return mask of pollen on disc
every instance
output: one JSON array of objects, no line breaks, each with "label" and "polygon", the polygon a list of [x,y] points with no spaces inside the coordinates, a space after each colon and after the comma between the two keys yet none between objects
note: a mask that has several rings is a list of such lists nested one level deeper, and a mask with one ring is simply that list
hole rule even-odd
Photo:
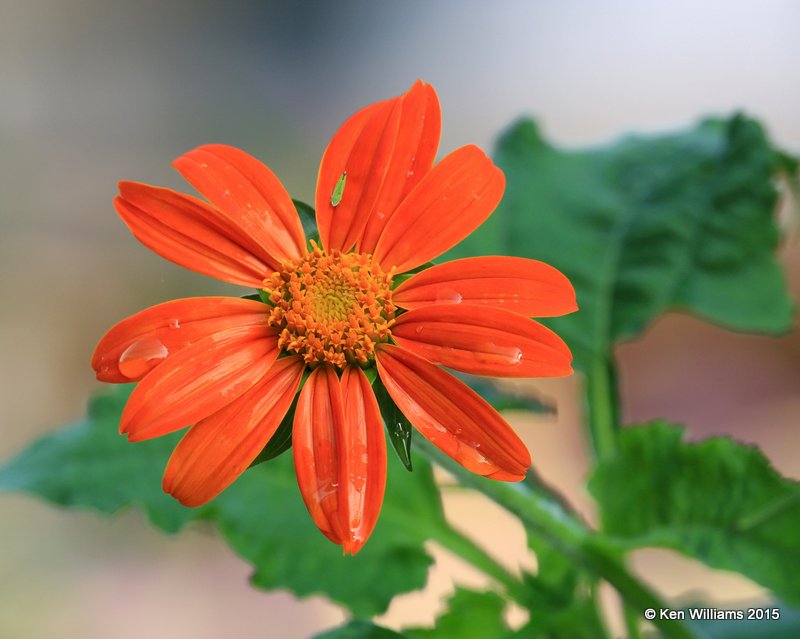
[{"label": "pollen on disc", "polygon": [[275,273],[264,282],[264,289],[274,307],[268,321],[279,332],[279,346],[287,352],[301,355],[309,365],[326,363],[342,369],[348,364],[366,364],[374,360],[375,348],[379,343],[388,341],[394,321],[396,308],[392,301],[391,275],[384,272],[370,254],[333,252],[327,253],[312,242],[312,249],[300,260],[286,263],[281,271]]}]

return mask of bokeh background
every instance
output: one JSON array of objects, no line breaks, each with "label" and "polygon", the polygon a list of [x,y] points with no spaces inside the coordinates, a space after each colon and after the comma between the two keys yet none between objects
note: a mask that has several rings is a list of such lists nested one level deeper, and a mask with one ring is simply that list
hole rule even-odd
[{"label": "bokeh background", "polygon": [[[117,180],[125,178],[184,189],[169,163],[175,156],[202,143],[223,142],[242,147],[268,163],[294,196],[311,202],[319,157],[335,128],[357,107],[402,92],[419,76],[437,87],[444,117],[441,154],[472,141],[491,151],[496,135],[522,114],[535,115],[549,139],[567,147],[602,144],[626,132],[659,132],[692,124],[702,115],[742,109],[763,120],[777,145],[800,154],[799,3],[793,0],[630,2],[541,1],[263,2],[56,0],[0,0],[0,460],[6,459],[36,437],[82,415],[87,397],[98,388],[88,364],[95,342],[115,322],[141,308],[178,296],[225,293],[235,289],[172,266],[137,243],[110,207]],[[140,515],[127,512],[105,521],[90,513],[64,512],[21,495],[0,495],[0,637],[11,639],[263,636],[291,639],[306,637],[343,619],[341,611],[321,599],[295,600],[289,594],[256,592],[247,585],[248,568],[208,530],[197,526],[171,539],[150,530]],[[732,334],[683,315],[661,318],[639,341],[619,348],[626,420],[662,417],[686,423],[693,438],[724,432],[760,445],[782,473],[800,479],[800,334],[777,339]],[[541,473],[593,517],[583,486],[588,463],[578,399],[580,379],[540,382],[526,388],[558,400],[558,418],[507,415],[530,445]],[[698,594],[715,601],[740,602],[765,595],[745,578],[713,571],[664,551],[636,553],[636,571],[670,597]],[[533,565],[521,531],[499,511],[477,498],[456,492],[447,496],[447,511],[507,565]],[[440,548],[431,547],[439,560],[428,590],[398,599],[383,622],[428,624],[454,580],[477,587],[481,579]],[[795,231],[780,250],[795,297],[800,296],[800,241]]]}]

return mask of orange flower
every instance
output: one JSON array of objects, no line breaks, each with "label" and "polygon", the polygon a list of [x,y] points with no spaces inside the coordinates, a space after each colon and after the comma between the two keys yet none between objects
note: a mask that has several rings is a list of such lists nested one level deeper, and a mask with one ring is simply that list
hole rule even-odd
[{"label": "orange flower", "polygon": [[91,364],[101,382],[140,381],[127,402],[119,428],[132,442],[157,437],[194,424],[175,449],[164,474],[163,489],[189,507],[204,504],[230,485],[258,456],[287,413],[307,371],[294,416],[292,442],[300,493],[315,523],[327,537],[354,554],[372,533],[382,503],[386,476],[386,446],[378,404],[365,370],[373,366],[394,402],[423,436],[470,471],[499,480],[520,481],[531,463],[528,450],[504,419],[483,399],[439,365],[478,375],[517,377],[569,375],[571,352],[557,335],[528,317],[560,315],[576,310],[574,290],[557,269],[533,260],[508,257],[469,258],[433,266],[397,283],[398,275],[421,267],[456,244],[486,220],[502,198],[505,175],[475,146],[463,146],[434,165],[440,132],[440,109],[434,89],[418,80],[406,94],[368,106],[348,119],[330,142],[320,165],[315,202],[320,242],[307,245],[300,219],[289,195],[270,169],[242,151],[225,145],[204,145],[178,158],[173,165],[208,201],[169,190],[123,181],[114,207],[137,238],[164,258],[203,274],[261,291],[266,302],[224,297],[181,299],[153,306],[116,324],[99,342]]}]

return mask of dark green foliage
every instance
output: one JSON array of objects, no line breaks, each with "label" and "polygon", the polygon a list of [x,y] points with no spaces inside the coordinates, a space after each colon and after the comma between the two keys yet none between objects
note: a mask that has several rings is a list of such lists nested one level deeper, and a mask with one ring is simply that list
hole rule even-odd
[{"label": "dark green foliage", "polygon": [[575,285],[580,312],[547,321],[573,349],[576,367],[587,372],[594,358],[606,358],[617,341],[635,336],[657,316],[669,308],[682,308],[726,327],[749,332],[781,333],[791,326],[792,306],[786,294],[785,280],[774,254],[779,236],[773,218],[777,194],[771,181],[780,159],[756,122],[739,115],[726,120],[708,120],[686,132],[655,138],[629,138],[617,144],[593,150],[561,151],[543,139],[533,121],[520,121],[501,137],[495,159],[508,178],[505,196],[497,211],[481,228],[453,251],[451,255],[510,254],[543,260],[562,270]]},{"label": "dark green foliage", "polygon": [[169,436],[131,445],[116,431],[120,415],[130,389],[117,387],[111,394],[93,400],[87,421],[43,437],[0,469],[0,490],[28,491],[59,505],[89,509],[109,514],[131,505],[143,509],[155,526],[172,533],[194,519],[212,520],[235,551],[254,566],[253,583],[261,588],[288,588],[300,596],[322,593],[361,616],[382,613],[394,595],[423,586],[431,560],[421,545],[437,527],[445,526],[438,494],[428,465],[421,461],[413,475],[389,476],[386,500],[378,525],[368,545],[355,557],[343,557],[341,548],[326,541],[315,527],[303,504],[297,485],[291,456],[287,455],[250,469],[233,486],[204,507],[189,510],[161,491],[160,476],[179,437]]},{"label": "dark green foliage", "polygon": [[376,377],[372,384],[378,403],[383,420],[393,447],[400,461],[408,471],[412,471],[412,460],[411,456],[413,427],[406,417],[397,406],[391,397],[380,379]]},{"label": "dark green foliage", "polygon": [[781,477],[758,449],[737,443],[726,437],[716,437],[695,443],[682,442],[683,428],[660,422],[623,429],[620,436],[617,456],[599,464],[589,485],[601,508],[604,531],[623,547],[666,546],[701,560],[713,567],[737,571],[773,590],[779,596],[792,603],[800,603],[800,580],[796,574],[800,558],[800,484]]}]

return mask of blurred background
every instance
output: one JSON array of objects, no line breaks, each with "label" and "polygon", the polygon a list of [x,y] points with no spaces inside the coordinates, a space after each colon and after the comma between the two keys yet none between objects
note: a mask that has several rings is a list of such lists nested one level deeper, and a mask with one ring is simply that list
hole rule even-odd
[{"label": "blurred background", "polygon": [[[358,107],[403,92],[418,77],[436,86],[444,112],[441,154],[470,142],[491,151],[497,134],[521,114],[534,115],[551,141],[567,147],[605,143],[626,132],[660,132],[690,125],[704,114],[726,114],[739,108],[764,121],[776,145],[800,154],[799,4],[793,0],[636,2],[525,1],[393,2],[121,2],[94,0],[0,0],[0,462],[58,425],[82,417],[88,396],[99,389],[88,364],[96,341],[114,322],[147,306],[179,296],[242,292],[171,265],[133,239],[110,205],[119,178],[189,190],[169,167],[172,159],[200,143],[223,142],[243,148],[269,164],[296,198],[311,201],[320,154],[338,125]],[[171,539],[150,530],[140,515],[127,512],[105,521],[89,513],[63,512],[22,495],[0,495],[0,637],[11,639],[262,636],[298,639],[339,622],[342,612],[320,599],[297,601],[288,594],[255,592],[247,585],[248,568],[209,531],[197,526]],[[640,340],[618,349],[626,421],[663,417],[687,424],[692,438],[722,432],[759,445],[782,473],[800,479],[800,334],[777,339],[733,334],[676,314],[659,320]],[[527,388],[558,400],[558,418],[507,415],[529,444],[541,474],[593,517],[583,484],[588,463],[579,407],[579,379],[541,382]],[[636,571],[668,596],[700,595],[713,601],[738,602],[760,597],[762,591],[744,578],[710,570],[662,550],[636,553]],[[505,564],[534,566],[521,530],[493,506],[459,492],[447,497],[448,512]],[[439,548],[431,547],[438,559],[428,590],[398,599],[383,621],[388,625],[429,623],[454,581],[478,587],[481,579]],[[800,238],[789,236],[780,252],[796,298],[800,293]]]}]

